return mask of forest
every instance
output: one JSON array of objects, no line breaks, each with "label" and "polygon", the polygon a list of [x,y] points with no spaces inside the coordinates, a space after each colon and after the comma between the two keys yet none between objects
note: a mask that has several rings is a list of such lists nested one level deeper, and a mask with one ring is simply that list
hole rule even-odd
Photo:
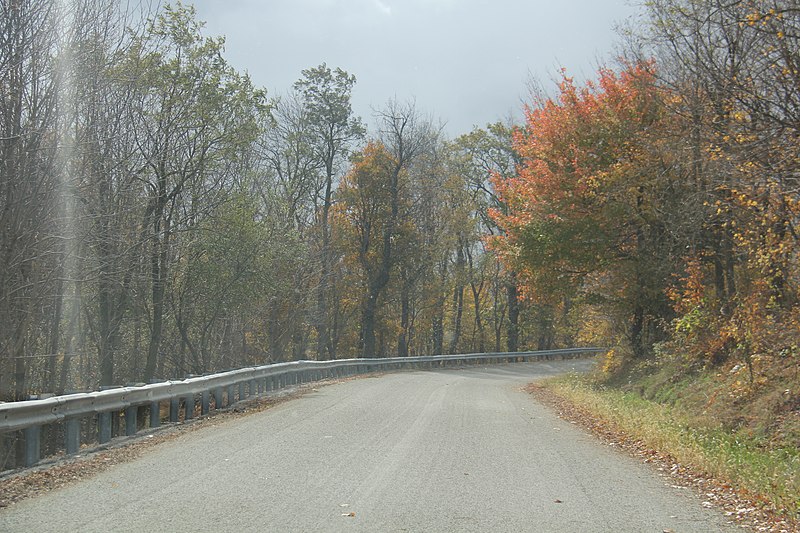
[{"label": "forest", "polygon": [[641,18],[621,33],[621,55],[593,79],[579,84],[564,71],[556,89],[533,87],[521,123],[498,122],[448,140],[440,124],[411,102],[388,100],[367,125],[350,107],[357,76],[324,63],[304,69],[284,95],[269,95],[224,59],[224,38],[206,36],[192,8],[181,4],[132,7],[118,0],[0,0],[0,400],[169,379],[279,361],[538,349],[589,344],[613,348],[604,363],[609,371],[631,361],[678,356],[698,366],[735,361],[744,386],[764,378],[766,368],[797,366],[799,336],[797,224],[800,207],[800,9],[790,0],[653,0],[642,6]]}]

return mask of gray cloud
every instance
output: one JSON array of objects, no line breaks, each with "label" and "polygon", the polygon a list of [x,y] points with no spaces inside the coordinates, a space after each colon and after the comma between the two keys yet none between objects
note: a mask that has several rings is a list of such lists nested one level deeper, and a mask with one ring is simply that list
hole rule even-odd
[{"label": "gray cloud", "polygon": [[529,75],[547,79],[562,66],[580,77],[593,74],[599,58],[608,57],[615,39],[613,24],[634,12],[623,0],[564,0],[560,2],[532,0],[195,0],[199,18],[206,21],[208,34],[226,36],[226,57],[239,69],[248,70],[256,83],[275,93],[284,93],[300,75],[300,70],[326,62],[355,74],[358,80],[354,95],[354,109],[369,122],[372,108],[381,108],[389,98],[415,99],[420,110],[448,123],[447,132],[452,136],[500,119],[520,109]]}]

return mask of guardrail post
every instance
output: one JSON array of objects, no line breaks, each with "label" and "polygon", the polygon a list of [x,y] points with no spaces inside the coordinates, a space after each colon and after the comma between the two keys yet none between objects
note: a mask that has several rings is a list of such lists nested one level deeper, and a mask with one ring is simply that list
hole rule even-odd
[{"label": "guardrail post", "polygon": [[157,401],[155,401],[150,403],[150,428],[156,428],[160,426],[160,403]]},{"label": "guardrail post", "polygon": [[41,430],[40,426],[31,426],[23,430],[25,442],[25,467],[31,467],[40,461],[40,438]]},{"label": "guardrail post", "polygon": [[108,442],[111,440],[112,432],[112,413],[107,411],[108,412],[102,412],[98,414],[98,443],[103,444]]},{"label": "guardrail post", "polygon": [[210,391],[204,389],[201,396],[201,415],[205,416],[209,413],[210,409]]},{"label": "guardrail post", "polygon": [[224,391],[222,387],[216,387],[213,392],[214,399],[215,403],[215,409],[222,409],[224,406]]},{"label": "guardrail post", "polygon": [[65,447],[66,455],[72,455],[77,453],[80,447],[80,418],[70,418],[65,421]]},{"label": "guardrail post", "polygon": [[137,414],[138,406],[130,406],[125,409],[125,421],[126,435],[129,436],[135,435],[137,431]]},{"label": "guardrail post", "polygon": [[235,389],[234,385],[229,385],[227,388],[227,401],[226,406],[230,406],[234,404],[235,402],[234,397],[235,399]]},{"label": "guardrail post", "polygon": [[193,393],[184,398],[184,419],[189,420],[194,417],[195,399]]},{"label": "guardrail post", "polygon": [[112,432],[112,436],[119,436],[120,434],[121,411],[111,411]]},{"label": "guardrail post", "polygon": [[258,395],[258,385],[255,379],[253,379],[249,381],[248,388],[248,395],[250,396],[254,396]]},{"label": "guardrail post", "polygon": [[174,423],[178,422],[179,418],[179,414],[180,400],[179,398],[170,398],[170,423]]}]

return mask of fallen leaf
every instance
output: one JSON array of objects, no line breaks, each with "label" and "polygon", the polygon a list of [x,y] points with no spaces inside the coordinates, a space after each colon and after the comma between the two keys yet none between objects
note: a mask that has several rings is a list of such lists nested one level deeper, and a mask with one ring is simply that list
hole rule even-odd
[{"label": "fallen leaf", "polygon": [[345,517],[354,517],[356,516],[355,512],[351,512],[349,513],[343,513],[342,516]]},{"label": "fallen leaf", "polygon": [[562,503],[564,502],[558,499],[557,499],[553,501],[555,502],[553,503]]}]

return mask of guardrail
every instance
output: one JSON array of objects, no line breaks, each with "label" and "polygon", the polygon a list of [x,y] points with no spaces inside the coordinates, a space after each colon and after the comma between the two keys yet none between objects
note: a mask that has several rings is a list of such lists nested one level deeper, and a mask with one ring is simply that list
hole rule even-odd
[{"label": "guardrail", "polygon": [[[524,361],[538,361],[560,357],[565,359],[603,352],[603,348],[572,348],[568,349],[528,352],[518,352],[321,361],[297,361],[242,369],[205,376],[134,387],[125,387],[95,392],[74,394],[34,400],[0,404],[0,435],[18,431],[22,431],[24,443],[24,467],[35,466],[41,459],[41,434],[43,426],[64,423],[64,450],[67,455],[77,454],[81,444],[81,421],[96,416],[96,440],[100,445],[111,441],[114,426],[118,427],[121,434],[124,420],[124,435],[134,436],[146,420],[152,429],[161,425],[161,406],[169,402],[169,422],[178,422],[182,410],[185,420],[194,418],[199,403],[200,416],[208,414],[212,408],[219,409],[256,395],[260,395],[292,385],[370,373],[407,369],[427,369],[469,364],[493,364]],[[140,410],[145,412],[144,421],[139,419]]]}]

